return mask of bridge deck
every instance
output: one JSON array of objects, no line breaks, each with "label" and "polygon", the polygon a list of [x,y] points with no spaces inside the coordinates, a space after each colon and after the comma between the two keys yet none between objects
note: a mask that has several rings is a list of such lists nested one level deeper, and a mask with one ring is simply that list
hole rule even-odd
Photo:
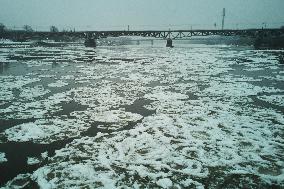
[{"label": "bridge deck", "polygon": [[193,36],[207,36],[211,35],[232,36],[236,35],[241,36],[247,36],[256,37],[260,35],[275,36],[284,35],[284,29],[247,29],[243,30],[167,30],[169,31],[161,30],[152,30],[130,31],[93,31],[59,32],[48,32],[36,31],[32,32],[22,31],[8,31],[0,33],[0,38],[8,38],[15,37],[19,36],[27,38],[37,37],[42,38],[54,37],[67,36],[73,37],[92,38],[104,38],[108,37],[131,36],[138,36],[147,37],[162,38],[164,39],[169,38],[176,39],[185,38],[189,38]]}]

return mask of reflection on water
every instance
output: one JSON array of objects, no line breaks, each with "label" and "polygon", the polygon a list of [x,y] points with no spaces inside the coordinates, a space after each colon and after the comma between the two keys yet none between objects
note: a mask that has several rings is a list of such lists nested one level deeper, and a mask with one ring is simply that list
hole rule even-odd
[{"label": "reflection on water", "polygon": [[127,46],[88,48],[78,45],[69,45],[62,47],[38,47],[25,45],[14,48],[7,46],[0,49],[0,178],[1,186],[13,188],[18,186],[31,188],[42,187],[65,188],[69,187],[82,188],[102,187],[109,188],[125,187],[148,188],[258,188],[283,187],[283,137],[284,81],[283,63],[283,51],[256,51],[246,47],[216,46],[195,46],[185,45],[170,49],[158,46]]}]

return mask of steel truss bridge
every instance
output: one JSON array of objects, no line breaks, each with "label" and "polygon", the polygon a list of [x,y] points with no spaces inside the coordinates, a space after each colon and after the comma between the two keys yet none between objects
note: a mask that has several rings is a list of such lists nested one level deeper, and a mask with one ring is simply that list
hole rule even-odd
[{"label": "steel truss bridge", "polygon": [[129,36],[134,36],[149,37],[166,39],[169,38],[174,39],[189,38],[193,36],[207,36],[211,35],[230,36],[242,36],[257,37],[260,35],[275,36],[284,35],[284,29],[246,29],[244,30],[173,30],[169,31],[159,30],[153,30],[131,31],[93,31],[59,32],[46,32],[36,31],[32,32],[24,31],[9,31],[0,33],[0,38],[10,38],[14,36],[20,36],[29,38],[36,37],[40,37],[44,38],[60,36],[80,37],[84,38],[88,37],[92,37],[97,39],[102,38],[112,37]]},{"label": "steel truss bridge", "polygon": [[256,38],[268,36],[272,36],[275,37],[284,35],[284,29],[255,29],[233,30],[228,29],[224,30],[167,30],[169,31],[161,30],[153,30],[131,31],[79,31],[73,32],[75,31],[65,32],[53,32],[31,31],[32,32],[26,31],[8,31],[0,33],[0,38],[15,39],[19,38],[22,39],[44,39],[56,37],[67,37],[84,38],[88,40],[92,39],[93,41],[97,39],[110,37],[131,36],[136,36],[156,38],[167,39],[183,39],[190,38],[194,36],[208,36],[212,35],[225,36],[240,36]]},{"label": "steel truss bridge", "polygon": [[111,31],[89,32],[86,34],[92,35],[96,38],[114,37],[125,36],[134,36],[149,37],[167,39],[169,38],[174,39],[189,38],[193,36],[208,36],[212,35],[229,36],[243,36],[258,37],[259,35],[270,36],[278,36],[284,34],[284,30],[282,29],[252,29],[248,30],[184,30],[162,31]]}]

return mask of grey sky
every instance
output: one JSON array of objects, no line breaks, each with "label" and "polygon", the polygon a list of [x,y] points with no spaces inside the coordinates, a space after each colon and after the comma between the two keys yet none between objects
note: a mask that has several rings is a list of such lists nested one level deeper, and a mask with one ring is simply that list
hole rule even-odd
[{"label": "grey sky", "polygon": [[219,29],[221,22],[222,8],[226,8],[226,13],[225,28],[248,28],[263,27],[265,22],[268,27],[278,27],[284,24],[284,0],[0,0],[0,22],[10,27],[21,27],[26,24],[31,26],[37,30],[47,30],[50,25],[54,25],[61,29],[66,29],[75,28],[78,30],[119,30],[126,29],[129,24],[131,29],[189,29],[191,26],[193,29],[202,28],[214,29],[214,22]]}]

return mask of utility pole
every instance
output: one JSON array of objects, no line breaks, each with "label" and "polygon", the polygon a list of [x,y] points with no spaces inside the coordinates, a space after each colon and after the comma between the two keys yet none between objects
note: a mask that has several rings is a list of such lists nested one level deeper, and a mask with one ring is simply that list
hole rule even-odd
[{"label": "utility pole", "polygon": [[222,31],[224,29],[224,25],[225,15],[225,8],[223,8],[222,21]]},{"label": "utility pole", "polygon": [[129,24],[128,26],[128,32],[129,30]]}]

